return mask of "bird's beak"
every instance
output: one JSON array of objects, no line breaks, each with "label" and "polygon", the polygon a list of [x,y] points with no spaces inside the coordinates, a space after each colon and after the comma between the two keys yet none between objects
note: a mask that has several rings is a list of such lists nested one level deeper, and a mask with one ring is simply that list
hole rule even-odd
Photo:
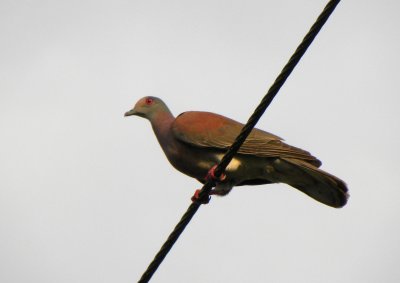
[{"label": "bird's beak", "polygon": [[132,109],[130,110],[124,114],[125,117],[135,115],[137,115],[137,111],[136,113],[135,109]]}]

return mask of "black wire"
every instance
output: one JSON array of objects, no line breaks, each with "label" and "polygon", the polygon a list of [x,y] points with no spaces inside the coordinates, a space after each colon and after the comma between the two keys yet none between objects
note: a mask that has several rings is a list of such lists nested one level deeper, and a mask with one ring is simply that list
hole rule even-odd
[{"label": "black wire", "polygon": [[[341,0],[329,1],[324,9],[302,41],[264,97],[234,142],[227,151],[221,161],[217,166],[215,170],[215,176],[219,178],[250,133],[256,124],[272,101],[306,51],[338,4]],[[154,274],[159,266],[162,262],[198,209],[203,201],[208,199],[210,191],[215,184],[210,179],[202,188],[199,194],[199,199],[191,204],[164,244],[138,282],[141,283],[148,282]]]}]

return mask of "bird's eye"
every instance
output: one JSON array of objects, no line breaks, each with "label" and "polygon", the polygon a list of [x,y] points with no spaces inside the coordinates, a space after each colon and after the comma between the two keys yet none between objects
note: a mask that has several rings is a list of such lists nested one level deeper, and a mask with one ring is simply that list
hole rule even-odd
[{"label": "bird's eye", "polygon": [[151,98],[146,98],[145,103],[148,105],[150,105],[155,101]]}]

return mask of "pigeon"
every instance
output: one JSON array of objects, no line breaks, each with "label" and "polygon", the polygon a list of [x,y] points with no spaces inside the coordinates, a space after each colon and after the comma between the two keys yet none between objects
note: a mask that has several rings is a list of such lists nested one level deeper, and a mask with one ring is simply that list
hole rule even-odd
[{"label": "pigeon", "polygon": [[[225,196],[236,186],[281,183],[288,184],[323,204],[336,208],[344,207],[348,198],[348,189],[344,181],[320,169],[321,162],[307,151],[284,143],[282,138],[268,132],[255,128],[248,137],[227,167],[224,174],[217,181],[210,195]],[[155,135],[170,164],[179,171],[199,181],[204,184],[229,147],[241,131],[243,124],[221,115],[209,112],[191,111],[181,113],[175,118],[165,103],[159,98],[152,96],[148,96],[139,100],[132,109],[125,113],[125,116],[136,115],[149,120]]]}]

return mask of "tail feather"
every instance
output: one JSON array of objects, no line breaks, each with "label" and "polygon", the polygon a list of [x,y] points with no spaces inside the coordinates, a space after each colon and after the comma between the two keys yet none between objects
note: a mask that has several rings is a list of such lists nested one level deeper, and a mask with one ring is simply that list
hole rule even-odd
[{"label": "tail feather", "polygon": [[347,187],[344,181],[326,172],[303,160],[287,158],[279,158],[274,163],[275,170],[282,172],[280,181],[288,184],[294,187],[318,201],[332,207],[339,208],[345,205],[349,196]]}]

